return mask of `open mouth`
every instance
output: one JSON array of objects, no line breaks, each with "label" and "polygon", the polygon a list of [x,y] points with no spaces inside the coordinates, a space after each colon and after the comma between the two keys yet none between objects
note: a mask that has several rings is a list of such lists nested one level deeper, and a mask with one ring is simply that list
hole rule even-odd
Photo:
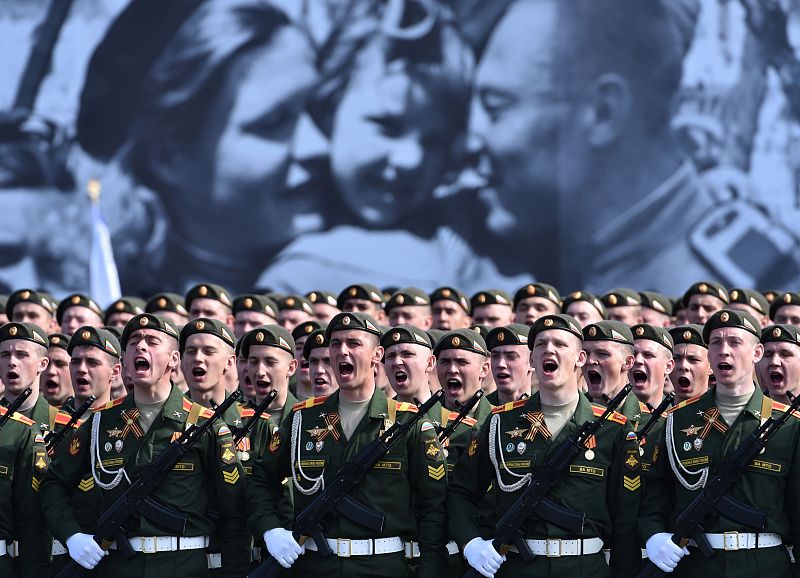
[{"label": "open mouth", "polygon": [[192,375],[196,377],[202,377],[206,375],[206,371],[204,368],[200,367],[195,367],[193,368],[192,369]]},{"label": "open mouth", "polygon": [[134,367],[135,371],[144,372],[150,370],[150,365],[149,361],[142,357],[136,357],[134,360]]},{"label": "open mouth", "polygon": [[350,363],[344,362],[340,362],[338,365],[339,373],[342,378],[347,378],[353,375],[354,371],[354,365]]},{"label": "open mouth", "polygon": [[510,373],[506,372],[499,372],[495,377],[496,381],[499,380],[507,380],[511,378],[511,377]]},{"label": "open mouth", "polygon": [[462,387],[463,387],[461,381],[455,378],[451,378],[446,381],[446,385],[447,389],[450,394],[454,395],[461,391]]},{"label": "open mouth", "polygon": [[44,387],[44,389],[50,393],[55,392],[57,391],[59,387],[58,383],[50,379],[49,379],[45,382]]},{"label": "open mouth", "polygon": [[602,380],[602,376],[601,376],[600,372],[595,369],[589,369],[587,372],[587,376],[590,384],[595,386],[599,386]]},{"label": "open mouth", "polygon": [[688,390],[691,386],[691,382],[689,378],[685,376],[682,376],[678,378],[677,383],[678,387]]},{"label": "open mouth", "polygon": [[545,375],[552,376],[558,369],[558,363],[552,360],[547,360],[542,363],[542,368]]},{"label": "open mouth", "polygon": [[733,367],[730,363],[725,362],[721,362],[717,364],[718,371],[719,370],[725,372],[730,371],[734,368]]},{"label": "open mouth", "polygon": [[321,387],[326,386],[328,383],[327,379],[326,379],[322,377],[318,377],[313,380],[314,385]]},{"label": "open mouth", "polygon": [[14,371],[10,371],[6,373],[8,380],[16,380],[20,377],[18,373]]},{"label": "open mouth", "polygon": [[397,370],[394,375],[396,383],[401,385],[407,382],[408,380],[408,376],[406,372],[401,370]]},{"label": "open mouth", "polygon": [[782,385],[784,381],[784,377],[782,373],[778,371],[770,372],[770,380],[771,384],[777,386]]},{"label": "open mouth", "polygon": [[263,391],[268,390],[271,388],[271,382],[264,380],[257,380],[255,383],[256,387],[259,391]]},{"label": "open mouth", "polygon": [[647,381],[647,375],[644,371],[638,370],[633,370],[632,374],[634,385],[639,386],[644,385]]},{"label": "open mouth", "polygon": [[87,387],[91,384],[90,383],[88,379],[84,377],[81,377],[77,378],[76,383],[79,386],[83,387]]}]

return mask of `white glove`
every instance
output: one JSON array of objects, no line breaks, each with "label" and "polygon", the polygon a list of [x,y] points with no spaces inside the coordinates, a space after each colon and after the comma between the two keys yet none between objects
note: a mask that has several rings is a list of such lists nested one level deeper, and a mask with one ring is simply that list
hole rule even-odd
[{"label": "white glove", "polygon": [[498,553],[493,546],[491,540],[485,540],[477,536],[465,545],[463,552],[465,557],[470,566],[487,578],[492,578],[506,558]]},{"label": "white glove", "polygon": [[672,541],[672,535],[669,533],[657,533],[650,537],[646,543],[646,549],[649,560],[655,564],[661,570],[668,573],[673,571],[681,559],[685,555],[689,555],[689,550],[685,547],[681,548]]},{"label": "white glove", "polygon": [[298,559],[299,555],[304,554],[305,550],[304,546],[299,545],[293,536],[292,532],[281,528],[274,528],[265,532],[263,536],[266,546],[271,556],[277,560],[283,567],[288,569]]},{"label": "white glove", "polygon": [[108,552],[102,549],[94,540],[92,535],[81,533],[75,533],[67,539],[66,544],[70,557],[81,566],[89,570],[93,569],[99,562],[103,556],[108,555]]}]

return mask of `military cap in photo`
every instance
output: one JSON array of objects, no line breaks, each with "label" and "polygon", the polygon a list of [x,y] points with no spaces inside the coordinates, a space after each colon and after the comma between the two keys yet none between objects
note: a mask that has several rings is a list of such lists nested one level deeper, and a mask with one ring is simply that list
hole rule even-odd
[{"label": "military cap in photo", "polygon": [[428,295],[420,289],[411,287],[400,289],[393,293],[385,304],[384,309],[388,312],[395,307],[402,306],[426,306],[430,305],[430,299]]},{"label": "military cap in photo", "polygon": [[561,298],[559,293],[556,288],[551,285],[543,283],[531,283],[522,287],[516,291],[513,300],[513,306],[515,310],[517,306],[524,299],[532,297],[541,297],[549,300],[559,307],[561,306]]},{"label": "military cap in photo", "polygon": [[178,330],[174,323],[165,317],[150,313],[145,313],[137,315],[130,319],[124,328],[120,340],[120,344],[123,351],[126,349],[128,341],[135,331],[148,329],[158,331],[170,336],[178,340],[180,335]]},{"label": "military cap in photo", "polygon": [[235,343],[233,331],[224,323],[219,320],[201,317],[189,322],[182,328],[179,338],[179,351],[183,353],[187,341],[190,336],[197,334],[208,334],[217,337],[229,346],[234,347]]},{"label": "military cap in photo", "polygon": [[16,305],[24,302],[36,304],[42,307],[51,314],[55,313],[51,299],[45,294],[32,289],[22,289],[13,292],[7,299],[5,310],[10,320],[13,316],[13,310]]},{"label": "military cap in photo", "polygon": [[471,310],[469,301],[463,293],[457,289],[449,286],[444,286],[436,289],[431,293],[429,295],[430,304],[432,304],[438,301],[448,300],[456,303],[463,308],[466,313],[470,314]]},{"label": "military cap in photo", "polygon": [[392,286],[387,286],[380,289],[383,296],[384,302],[388,301],[388,300],[396,291],[400,290],[400,287]]},{"label": "military cap in photo", "polygon": [[290,294],[286,296],[281,300],[277,302],[279,311],[290,310],[295,310],[302,311],[310,315],[314,314],[313,306],[309,300],[301,295]]},{"label": "military cap in photo", "polygon": [[265,314],[273,318],[277,318],[278,306],[273,300],[265,295],[259,294],[251,293],[237,296],[234,300],[232,309],[234,315],[240,312],[249,311],[254,311]]},{"label": "military cap in photo", "polygon": [[476,332],[470,329],[456,329],[445,334],[439,341],[435,347],[434,354],[438,356],[442,351],[455,349],[467,351],[479,354],[484,356],[488,356],[488,350],[484,338]]},{"label": "military cap in photo", "polygon": [[787,324],[775,324],[767,327],[762,331],[760,341],[764,344],[771,342],[786,342],[800,347],[800,329],[793,325]]},{"label": "military cap in photo", "polygon": [[351,299],[361,299],[371,301],[376,303],[383,304],[385,299],[380,289],[373,285],[369,284],[353,284],[344,289],[337,297],[337,305],[339,309],[343,309],[345,303]]},{"label": "military cap in photo", "polygon": [[648,324],[637,324],[630,328],[635,340],[649,340],[657,343],[666,348],[672,353],[674,348],[674,341],[670,333],[666,328],[653,326]]},{"label": "military cap in photo", "polygon": [[296,340],[309,335],[317,330],[324,329],[328,325],[315,320],[310,320],[298,324],[291,332],[292,337]]},{"label": "military cap in photo", "polygon": [[626,324],[622,322],[613,320],[606,320],[588,325],[583,329],[582,334],[583,341],[610,341],[629,345],[633,345],[634,338],[630,327]]},{"label": "military cap in photo", "polygon": [[60,348],[67,351],[68,346],[70,337],[60,333],[55,333],[48,335],[48,348]]},{"label": "military cap in photo", "polygon": [[731,304],[736,303],[746,305],[751,307],[758,312],[764,315],[768,315],[769,311],[769,303],[765,297],[757,291],[745,288],[734,288],[729,293],[729,299]]},{"label": "military cap in photo", "polygon": [[487,289],[476,293],[471,297],[470,304],[473,311],[477,307],[487,305],[498,304],[512,306],[512,300],[506,292],[498,289]]},{"label": "military cap in photo", "polygon": [[185,302],[183,296],[175,293],[164,292],[158,293],[149,298],[145,307],[145,312],[150,313],[156,313],[160,311],[167,311],[176,313],[181,315],[188,316],[188,312],[185,306]]},{"label": "military cap in photo", "polygon": [[276,347],[285,351],[294,356],[295,342],[291,334],[281,325],[267,325],[254,329],[247,333],[239,340],[240,344],[239,356],[245,358],[249,357],[250,348],[254,346],[267,346]]},{"label": "military cap in photo", "polygon": [[800,294],[793,292],[784,292],[771,303],[769,310],[769,315],[770,319],[774,319],[779,309],[784,306],[789,305],[800,305]]},{"label": "military cap in photo", "polygon": [[94,300],[87,295],[79,293],[75,293],[68,296],[59,303],[56,312],[56,318],[59,325],[62,323],[63,316],[67,309],[77,306],[86,307],[94,312],[102,318],[103,316],[103,312]]},{"label": "military cap in photo", "polygon": [[105,326],[102,328],[108,331],[115,336],[118,340],[121,338],[122,332],[122,328],[114,326]]},{"label": "military cap in photo", "polygon": [[578,339],[582,339],[581,328],[579,322],[572,316],[565,314],[552,314],[539,317],[528,330],[528,348],[532,349],[534,344],[536,335],[542,332],[552,330],[562,330],[575,335]]},{"label": "military cap in photo", "polygon": [[308,300],[313,304],[326,304],[334,307],[338,307],[337,297],[328,291],[315,290],[310,292],[305,295]]},{"label": "military cap in photo", "polygon": [[669,331],[675,345],[684,344],[692,344],[707,348],[707,345],[703,337],[703,326],[698,324],[688,324],[670,328]]},{"label": "military cap in photo", "polygon": [[492,327],[484,324],[474,324],[469,327],[470,330],[475,332],[479,334],[484,340],[488,337],[489,332],[491,331]]},{"label": "military cap in photo", "polygon": [[191,310],[191,303],[198,298],[206,298],[218,301],[227,306],[232,308],[232,299],[228,291],[220,285],[207,283],[203,283],[194,286],[185,294],[185,308]]},{"label": "military cap in photo", "polygon": [[309,335],[304,344],[302,353],[303,357],[306,361],[309,360],[311,351],[318,348],[326,348],[330,345],[324,329],[319,329],[314,331]]},{"label": "military cap in photo", "polygon": [[709,343],[709,338],[712,331],[721,328],[741,328],[751,333],[760,339],[761,335],[760,324],[750,313],[743,311],[724,309],[714,313],[705,324],[703,330],[703,338],[706,343]]},{"label": "military cap in photo", "polygon": [[89,346],[96,347],[106,353],[118,358],[121,356],[121,347],[117,337],[105,329],[89,326],[85,326],[78,329],[70,338],[67,350],[71,356],[74,349],[79,346]]},{"label": "military cap in photo", "polygon": [[326,329],[326,334],[329,340],[334,331],[359,330],[374,334],[380,337],[382,333],[378,323],[370,315],[360,312],[342,312],[333,317]]},{"label": "military cap in photo", "polygon": [[601,296],[601,301],[606,308],[625,306],[638,306],[642,305],[642,301],[638,292],[628,288],[615,288]]},{"label": "military cap in photo", "polygon": [[128,313],[136,315],[144,312],[146,304],[143,300],[136,297],[123,296],[107,307],[104,313],[104,323],[107,323],[111,315],[115,313]]},{"label": "military cap in photo", "polygon": [[672,316],[673,304],[672,299],[660,293],[652,291],[641,291],[639,294],[642,306],[657,312],[668,316]]},{"label": "military cap in photo", "polygon": [[606,316],[606,312],[605,307],[598,297],[589,292],[583,291],[575,291],[564,297],[562,301],[561,312],[566,313],[569,306],[573,303],[579,301],[585,301],[594,307],[601,315],[604,319]]},{"label": "military cap in photo", "polygon": [[727,292],[724,287],[718,283],[711,281],[704,281],[693,284],[683,295],[683,302],[685,306],[688,306],[690,297],[694,295],[710,295],[719,299],[725,303],[729,303],[729,297]]},{"label": "military cap in photo", "polygon": [[9,322],[0,326],[0,343],[14,339],[30,341],[38,344],[45,348],[49,345],[46,333],[37,325],[25,322]]},{"label": "military cap in photo", "polygon": [[439,329],[435,329],[431,328],[426,331],[431,341],[431,343],[434,349],[438,343],[447,333],[447,331]]},{"label": "military cap in photo", "polygon": [[776,299],[784,292],[772,289],[762,290],[761,293],[770,304]]},{"label": "military cap in photo", "polygon": [[485,339],[489,352],[496,347],[510,345],[528,345],[528,340],[529,326],[522,324],[513,323],[502,327],[492,328]]},{"label": "military cap in photo", "polygon": [[424,346],[432,350],[434,346],[432,341],[427,332],[411,325],[398,325],[387,330],[381,337],[380,343],[384,350],[393,345],[402,344],[412,344]]}]

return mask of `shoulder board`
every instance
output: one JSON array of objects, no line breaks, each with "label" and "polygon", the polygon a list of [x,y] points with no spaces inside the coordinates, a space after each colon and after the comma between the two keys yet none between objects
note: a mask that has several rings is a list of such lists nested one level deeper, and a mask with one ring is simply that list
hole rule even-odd
[{"label": "shoulder board", "polygon": [[[470,427],[474,427],[478,423],[476,419],[468,416],[465,416],[461,421],[461,423]],[[450,412],[449,416],[449,420],[455,420],[458,416],[458,412]]]},{"label": "shoulder board", "polygon": [[190,410],[191,412],[192,405],[192,401],[184,397],[182,400],[182,407],[184,411],[188,413]]},{"label": "shoulder board", "polygon": [[[627,418],[623,414],[616,412],[612,412],[606,419],[606,420],[621,424],[627,423]],[[605,411],[606,408],[600,406],[592,405],[593,414],[597,417],[601,417]]]},{"label": "shoulder board", "polygon": [[[60,410],[56,415],[55,420],[55,424],[62,425],[66,426],[72,417],[65,411]],[[72,425],[75,428],[79,427],[79,421]]]},{"label": "shoulder board", "polygon": [[[32,426],[37,422],[19,413],[16,412],[11,415],[10,419],[24,424],[28,426]],[[0,416],[7,414],[8,411],[7,408],[0,406]]]},{"label": "shoulder board", "polygon": [[124,395],[123,397],[107,402],[106,404],[101,407],[96,410],[98,411],[103,411],[119,405],[125,400],[125,399]]},{"label": "shoulder board", "polygon": [[248,418],[252,417],[255,413],[255,410],[251,408],[242,407],[240,411],[240,416],[243,418]]},{"label": "shoulder board", "polygon": [[496,406],[492,407],[492,414],[499,413],[515,409],[524,405],[528,402],[529,398],[525,398],[517,401],[509,402]]},{"label": "shoulder board", "polygon": [[200,417],[207,419],[211,418],[214,414],[214,413],[215,412],[210,409],[206,408],[202,408],[201,412],[200,413]]},{"label": "shoulder board", "polygon": [[271,414],[267,413],[268,412],[264,412],[260,415],[260,419],[269,421],[268,420],[271,418]]},{"label": "shoulder board", "polygon": [[687,406],[696,402],[701,398],[703,394],[690,398],[667,410],[665,413],[671,413],[677,410]]},{"label": "shoulder board", "polygon": [[412,403],[406,402],[396,402],[396,410],[402,412],[406,412],[417,413],[418,409],[416,405]]},{"label": "shoulder board", "polygon": [[294,411],[298,411],[304,409],[310,408],[322,404],[326,400],[328,396],[320,396],[318,397],[310,398],[295,404],[292,409]]},{"label": "shoulder board", "polygon": [[639,401],[639,407],[641,412],[643,413],[650,414],[651,412],[647,405]]},{"label": "shoulder board", "polygon": [[[779,410],[784,413],[788,410],[790,406],[785,404],[773,401],[772,405],[773,409]],[[793,411],[792,414],[793,417],[800,419],[800,412],[796,411]]]}]

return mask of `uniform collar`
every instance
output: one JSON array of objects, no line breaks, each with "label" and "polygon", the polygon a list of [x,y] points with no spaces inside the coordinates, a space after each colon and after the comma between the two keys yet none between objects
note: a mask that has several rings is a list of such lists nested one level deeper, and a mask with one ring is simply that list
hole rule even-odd
[{"label": "uniform collar", "polygon": [[[761,419],[761,412],[764,399],[764,395],[760,388],[754,383],[754,391],[744,408],[743,411],[748,413],[757,419]],[[710,395],[712,405],[716,405],[716,387],[709,388],[709,391],[704,395]]]},{"label": "uniform collar", "polygon": [[[162,408],[161,412],[162,418],[177,422],[182,423],[186,420],[188,413],[184,406],[185,401],[192,403],[174,384],[171,384],[171,390]],[[135,389],[131,394],[126,397],[121,406],[123,410],[136,407],[135,398],[134,399]]]}]

